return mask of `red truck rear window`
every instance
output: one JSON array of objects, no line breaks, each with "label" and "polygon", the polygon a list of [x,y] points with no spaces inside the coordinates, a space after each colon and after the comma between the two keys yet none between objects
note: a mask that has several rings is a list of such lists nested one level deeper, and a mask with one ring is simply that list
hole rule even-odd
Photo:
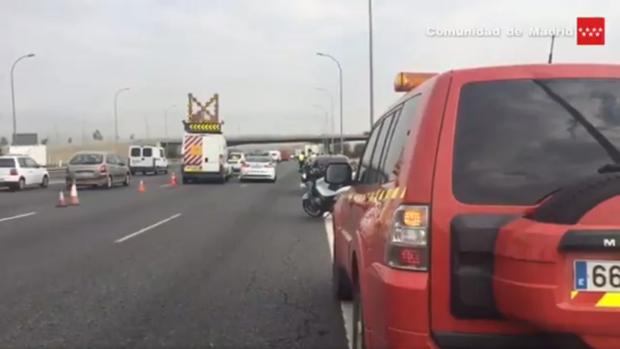
[{"label": "red truck rear window", "polygon": [[513,80],[471,83],[464,86],[461,90],[457,119],[457,127],[453,165],[453,193],[460,202],[475,204],[523,205],[532,204],[553,190],[587,176],[597,175],[599,169],[606,164],[617,164],[620,160],[620,80],[582,79],[552,79],[548,80]]}]

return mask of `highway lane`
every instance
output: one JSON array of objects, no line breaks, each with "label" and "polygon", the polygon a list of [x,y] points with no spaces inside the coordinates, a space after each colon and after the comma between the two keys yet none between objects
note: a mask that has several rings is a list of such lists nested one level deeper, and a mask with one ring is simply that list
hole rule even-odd
[{"label": "highway lane", "polygon": [[[0,291],[0,347],[172,347],[259,348],[346,348],[346,338],[339,304],[331,298],[329,247],[322,221],[306,217],[301,209],[299,182],[293,164],[282,164],[279,169],[278,184],[260,183],[239,184],[235,179],[225,185],[191,185],[174,188],[161,187],[167,179],[162,176],[135,177],[131,188],[80,191],[81,206],[62,209],[54,207],[59,187],[18,193],[0,193],[0,219],[21,212],[36,212],[36,214],[0,223],[0,275],[4,275]],[[145,179],[147,193],[137,193],[136,179]],[[139,231],[129,239],[118,241]]]}]

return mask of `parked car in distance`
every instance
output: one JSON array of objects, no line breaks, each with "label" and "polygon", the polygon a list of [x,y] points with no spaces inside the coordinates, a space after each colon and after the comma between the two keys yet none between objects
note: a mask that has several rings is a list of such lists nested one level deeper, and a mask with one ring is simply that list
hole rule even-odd
[{"label": "parked car in distance", "polygon": [[74,154],[69,161],[67,168],[66,184],[68,188],[74,183],[79,186],[88,186],[110,188],[117,184],[121,184],[127,187],[130,183],[130,169],[120,156],[109,152],[85,151]]},{"label": "parked car in distance", "polygon": [[275,183],[277,179],[276,166],[275,162],[269,154],[264,155],[248,155],[245,162],[242,166],[239,178],[240,181],[253,180],[268,180]]},{"label": "parked car in distance", "polygon": [[239,173],[241,170],[242,165],[245,161],[245,154],[242,152],[230,152],[227,160],[228,164],[231,168],[232,173]]},{"label": "parked car in distance", "polygon": [[281,161],[282,161],[281,154],[282,153],[278,150],[272,150],[268,152],[269,155],[274,162],[277,163]]},{"label": "parked car in distance", "polygon": [[0,187],[8,187],[12,190],[21,190],[27,187],[40,186],[44,188],[48,186],[49,182],[49,174],[46,168],[41,166],[29,156],[21,155],[4,155],[0,157]]},{"label": "parked car in distance", "polygon": [[129,167],[132,175],[139,172],[143,174],[151,173],[156,174],[168,172],[168,161],[166,157],[164,148],[157,146],[149,146],[133,145],[129,147]]}]

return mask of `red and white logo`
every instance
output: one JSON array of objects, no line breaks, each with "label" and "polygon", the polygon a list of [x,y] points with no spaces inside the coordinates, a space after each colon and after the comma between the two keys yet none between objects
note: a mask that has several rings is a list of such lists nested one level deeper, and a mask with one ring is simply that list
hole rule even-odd
[{"label": "red and white logo", "polygon": [[577,45],[605,45],[605,17],[577,17]]}]

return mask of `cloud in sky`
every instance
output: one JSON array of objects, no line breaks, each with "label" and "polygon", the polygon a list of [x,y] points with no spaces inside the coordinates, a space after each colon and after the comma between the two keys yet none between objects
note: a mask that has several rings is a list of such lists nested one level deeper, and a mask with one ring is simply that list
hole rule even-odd
[{"label": "cloud in sky", "polygon": [[[16,70],[16,92],[19,130],[39,132],[42,136],[79,137],[82,127],[89,132],[98,127],[110,138],[113,127],[113,94],[120,87],[132,87],[119,98],[120,136],[144,135],[146,117],[152,135],[163,135],[164,110],[175,103],[177,107],[170,109],[169,134],[180,135],[180,122],[186,108],[186,93],[192,92],[204,100],[217,91],[221,98],[221,112],[227,132],[244,134],[320,132],[325,128],[324,116],[316,104],[329,108],[329,100],[314,87],[326,87],[337,98],[337,71],[333,62],[315,55],[316,51],[330,52],[343,63],[345,84],[345,130],[360,133],[368,128],[368,101],[367,0],[196,0],[174,1],[120,0],[8,1],[0,2],[0,103],[0,136],[11,133],[9,69],[15,58],[32,51],[37,57],[20,62]],[[404,70],[437,71],[474,66],[546,62],[549,38],[528,38],[528,28],[574,28],[577,16],[605,16],[607,21],[606,45],[597,47],[576,46],[574,37],[557,39],[555,57],[558,62],[616,62],[620,54],[616,24],[620,18],[620,5],[613,1],[445,1],[375,0],[375,101],[377,115],[399,97],[392,90],[392,82],[396,72]],[[434,38],[427,35],[428,29],[481,28],[521,28],[527,33],[521,38]]]}]

